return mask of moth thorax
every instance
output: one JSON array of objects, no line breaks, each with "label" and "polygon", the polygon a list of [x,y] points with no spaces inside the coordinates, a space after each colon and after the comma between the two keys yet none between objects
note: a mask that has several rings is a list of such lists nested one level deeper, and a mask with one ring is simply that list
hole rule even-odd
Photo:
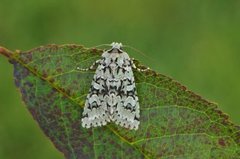
[{"label": "moth thorax", "polygon": [[113,48],[109,50],[108,53],[122,53],[124,52],[120,49],[116,48]]}]

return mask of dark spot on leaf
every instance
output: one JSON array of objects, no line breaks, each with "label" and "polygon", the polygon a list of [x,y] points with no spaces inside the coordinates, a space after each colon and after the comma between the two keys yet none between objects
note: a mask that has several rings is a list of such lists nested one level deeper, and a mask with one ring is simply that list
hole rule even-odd
[{"label": "dark spot on leaf", "polygon": [[218,141],[219,145],[224,146],[226,146],[225,142],[223,138],[222,138],[218,139]]}]

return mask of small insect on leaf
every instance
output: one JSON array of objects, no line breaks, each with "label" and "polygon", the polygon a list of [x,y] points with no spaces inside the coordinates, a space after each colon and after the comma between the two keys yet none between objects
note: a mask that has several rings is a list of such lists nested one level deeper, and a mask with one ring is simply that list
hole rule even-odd
[{"label": "small insect on leaf", "polygon": [[140,122],[139,119],[140,117],[139,102],[133,73],[132,68],[136,68],[133,62],[129,57],[127,53],[122,49],[122,43],[112,43],[112,48],[108,50],[103,52],[101,60],[94,63],[94,66],[97,62],[98,66],[94,75],[87,99],[85,105],[83,113],[82,122],[82,126],[87,128],[101,126],[106,124],[112,121],[121,126],[126,128],[133,129],[137,130]]}]

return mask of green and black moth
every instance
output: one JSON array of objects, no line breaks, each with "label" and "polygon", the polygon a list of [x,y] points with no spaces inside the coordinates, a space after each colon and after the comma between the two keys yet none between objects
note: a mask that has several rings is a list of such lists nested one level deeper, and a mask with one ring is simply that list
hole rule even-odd
[{"label": "green and black moth", "polygon": [[139,101],[135,84],[133,69],[141,70],[136,68],[132,60],[127,53],[122,48],[122,43],[111,43],[112,48],[103,52],[101,59],[96,61],[90,68],[91,69],[97,65],[96,71],[93,78],[91,85],[85,104],[82,116],[82,126],[86,128],[102,126],[107,124],[109,122],[113,122],[121,126],[129,129],[133,129],[137,130],[139,126],[140,122],[140,114]]}]

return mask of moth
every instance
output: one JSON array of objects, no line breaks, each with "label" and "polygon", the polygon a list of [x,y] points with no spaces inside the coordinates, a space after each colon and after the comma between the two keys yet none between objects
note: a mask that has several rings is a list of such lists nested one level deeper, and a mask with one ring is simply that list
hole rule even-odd
[{"label": "moth", "polygon": [[140,114],[139,101],[135,84],[133,69],[141,70],[136,68],[132,60],[127,53],[122,48],[122,44],[113,42],[110,49],[103,52],[101,59],[96,61],[90,68],[91,70],[96,65],[98,65],[95,72],[87,98],[85,104],[82,116],[82,126],[85,128],[103,126],[110,122],[113,122],[125,128],[137,130],[139,126],[140,122]]}]

